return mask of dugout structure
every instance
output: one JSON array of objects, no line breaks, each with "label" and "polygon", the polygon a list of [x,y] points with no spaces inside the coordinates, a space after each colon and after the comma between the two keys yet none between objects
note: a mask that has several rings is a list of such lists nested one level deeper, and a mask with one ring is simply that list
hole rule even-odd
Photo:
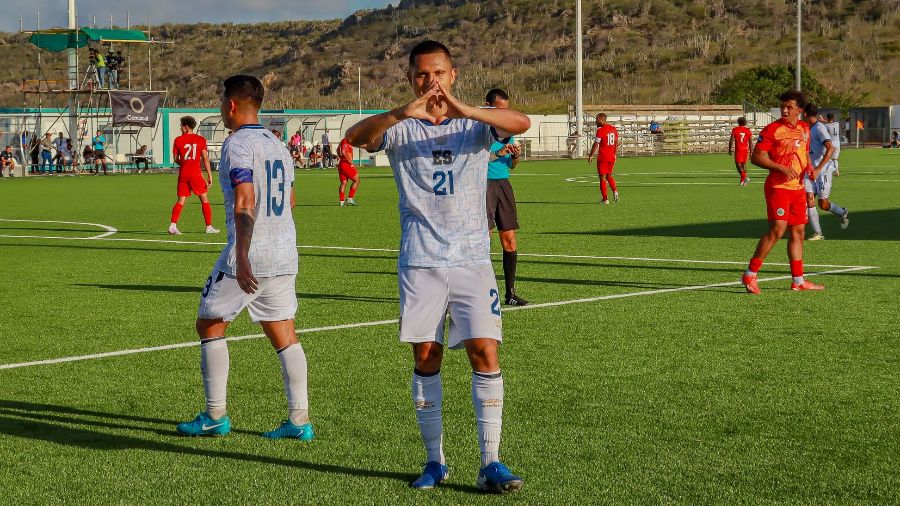
[{"label": "dugout structure", "polygon": [[[736,126],[738,117],[746,117],[749,128],[755,132],[770,120],[769,114],[748,113],[742,105],[613,105],[584,105],[584,131],[581,138],[584,145],[584,152],[589,152],[593,142],[596,129],[595,116],[601,112],[607,114],[608,121],[619,130],[620,143],[619,154],[624,155],[653,155],[727,152],[731,130]],[[569,130],[574,134],[576,121],[574,105],[569,105]],[[651,131],[651,125],[658,125],[658,131]]]}]

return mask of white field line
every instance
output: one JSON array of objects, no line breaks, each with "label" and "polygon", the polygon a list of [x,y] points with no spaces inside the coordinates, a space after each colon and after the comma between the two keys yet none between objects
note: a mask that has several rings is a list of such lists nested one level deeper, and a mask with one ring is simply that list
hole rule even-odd
[{"label": "white field line", "polygon": [[[65,221],[43,220],[10,219],[4,219],[0,218],[0,221],[9,222],[45,223],[67,224],[74,225],[79,225],[92,226],[106,230],[106,232],[90,237],[82,239],[101,239],[116,233],[118,230],[113,227],[107,225],[101,224]],[[21,237],[38,238],[43,236],[3,236],[6,237]]]},{"label": "white field line", "polygon": [[[517,311],[595,302],[622,298],[670,293],[740,285],[741,281],[733,281],[703,285],[695,285],[673,288],[650,290],[552,302],[531,304],[527,306],[507,308],[503,311]],[[18,363],[0,364],[0,370],[81,361],[157,351],[199,346],[199,341],[192,341],[160,346],[122,350],[92,354]],[[394,319],[301,329],[297,330],[298,334],[399,324],[399,319]],[[851,272],[872,269],[877,267],[860,266],[806,274],[807,277],[813,276]],[[226,341],[238,341],[263,337],[263,333],[226,338]],[[760,278],[758,282],[763,282],[790,279],[789,275]]]},{"label": "white field line", "polygon": [[[642,257],[610,256],[525,253],[518,253],[519,257],[529,257],[575,259],[638,261],[664,263],[719,264],[728,265],[745,265],[747,261],[707,260],[677,259]],[[223,242],[215,242],[157,239],[129,238],[121,238],[103,237],[64,237],[42,236],[6,235],[0,234],[2,238],[24,238],[58,240],[94,240],[152,243],[221,246],[227,244]],[[399,253],[399,249],[319,245],[297,245],[298,249],[351,251],[370,252]],[[839,268],[877,268],[877,266],[867,266],[824,264],[804,264],[808,267]],[[784,266],[789,264],[785,263],[767,262],[766,265],[775,265]],[[22,221],[31,222],[34,220],[6,220],[0,219],[0,221]],[[96,226],[112,229],[112,227],[96,224]],[[495,252],[491,254],[496,256],[502,253]],[[56,221],[52,223],[68,223]]]}]

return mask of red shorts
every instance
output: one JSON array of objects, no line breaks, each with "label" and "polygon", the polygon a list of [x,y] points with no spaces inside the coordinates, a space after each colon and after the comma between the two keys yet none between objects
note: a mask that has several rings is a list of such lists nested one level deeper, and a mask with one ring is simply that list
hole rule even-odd
[{"label": "red shorts", "polygon": [[338,169],[340,180],[342,183],[349,179],[356,179],[358,175],[358,171],[352,164],[348,164],[338,163]]},{"label": "red shorts", "polygon": [[804,189],[794,190],[788,190],[780,188],[765,188],[765,193],[768,221],[775,221],[777,220],[786,221],[789,226],[806,224],[808,222],[806,197]]},{"label": "red shorts", "polygon": [[740,151],[736,151],[734,157],[735,155],[735,162],[738,163],[745,163],[748,161],[749,157],[749,151],[746,151],[742,150]]},{"label": "red shorts", "polygon": [[192,193],[196,195],[199,195],[207,193],[208,187],[204,178],[199,173],[185,178],[179,178],[177,188],[177,195],[180,197],[190,197]]},{"label": "red shorts", "polygon": [[604,175],[602,174],[608,175],[612,174],[615,162],[614,158],[613,160],[597,160],[597,166],[598,174]]}]

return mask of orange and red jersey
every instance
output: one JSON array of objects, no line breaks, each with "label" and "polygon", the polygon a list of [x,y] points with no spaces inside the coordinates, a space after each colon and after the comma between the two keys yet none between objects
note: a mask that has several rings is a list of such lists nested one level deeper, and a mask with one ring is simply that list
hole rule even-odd
[{"label": "orange and red jersey", "polygon": [[602,160],[607,161],[615,160],[616,156],[616,147],[618,143],[618,132],[616,128],[609,124],[605,124],[597,129],[595,142],[596,141],[599,146],[598,157],[597,158],[598,162]]},{"label": "orange and red jersey", "polygon": [[339,163],[340,163],[352,166],[353,164],[353,147],[346,138],[345,138],[340,141],[338,148]]},{"label": "orange and red jersey", "polygon": [[191,177],[201,175],[201,153],[207,149],[207,143],[205,138],[192,132],[178,136],[174,141],[173,152],[179,165],[179,179],[187,179]]},{"label": "orange and red jersey", "polygon": [[791,126],[786,120],[782,118],[766,126],[760,133],[756,149],[766,152],[771,160],[781,165],[793,167],[800,176],[794,179],[790,179],[780,171],[770,170],[765,183],[766,188],[779,188],[791,190],[803,190],[802,173],[807,170],[810,163],[808,154],[809,148],[810,128],[807,122],[799,120],[796,126]]},{"label": "orange and red jersey", "polygon": [[739,126],[732,129],[731,134],[735,141],[735,148],[736,152],[748,152],[752,133],[746,126]]}]

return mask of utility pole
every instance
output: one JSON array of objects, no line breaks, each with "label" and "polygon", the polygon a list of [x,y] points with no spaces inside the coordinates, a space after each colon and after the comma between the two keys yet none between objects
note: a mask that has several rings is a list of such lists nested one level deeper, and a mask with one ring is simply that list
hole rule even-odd
[{"label": "utility pole", "polygon": [[583,93],[583,61],[582,28],[582,4],[581,0],[577,0],[576,11],[576,145],[575,154],[577,158],[583,156],[583,146],[582,137],[584,128]]}]

